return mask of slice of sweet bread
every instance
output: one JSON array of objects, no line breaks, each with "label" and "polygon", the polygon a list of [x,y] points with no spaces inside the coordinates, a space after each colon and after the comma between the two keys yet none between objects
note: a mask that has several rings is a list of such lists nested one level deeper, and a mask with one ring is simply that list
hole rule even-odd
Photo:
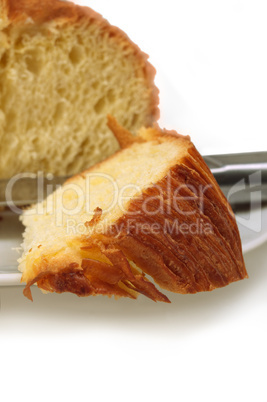
[{"label": "slice of sweet bread", "polygon": [[58,0],[0,0],[0,178],[8,178],[20,172],[50,172],[58,176],[71,175],[85,169],[112,154],[118,149],[116,141],[106,126],[106,115],[111,112],[120,123],[133,132],[137,132],[140,127],[151,125],[158,117],[158,91],[154,84],[155,69],[147,62],[148,57],[119,29],[111,25],[100,15],[89,8]]},{"label": "slice of sweet bread", "polygon": [[122,149],[103,162],[72,178],[47,199],[24,212],[22,220],[26,227],[23,246],[24,251],[19,268],[23,272],[22,281],[27,283],[24,294],[31,299],[30,287],[35,283],[44,291],[61,293],[70,292],[83,296],[103,294],[136,298],[139,292],[156,301],[169,301],[154,284],[163,289],[181,293],[194,293],[202,291],[209,291],[247,277],[243,259],[238,229],[232,210],[202,158],[188,137],[181,136],[174,132],[161,130],[157,127],[144,129],[135,137],[119,126],[114,118],[109,117],[109,126],[114,133]]}]

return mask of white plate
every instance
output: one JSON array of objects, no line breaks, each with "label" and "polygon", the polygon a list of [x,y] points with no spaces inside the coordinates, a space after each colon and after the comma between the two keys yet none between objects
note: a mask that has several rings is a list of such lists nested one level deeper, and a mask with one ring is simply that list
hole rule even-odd
[{"label": "white plate", "polygon": [[17,269],[18,264],[17,260],[20,256],[21,252],[20,250],[20,246],[22,242],[22,237],[23,227],[19,220],[19,216],[10,212],[2,211],[0,213],[0,257],[0,286],[6,286],[19,285],[21,276]]},{"label": "white plate", "polygon": [[[20,247],[22,240],[23,227],[19,220],[18,216],[9,212],[1,212],[0,229],[0,286],[7,286],[20,285],[21,274],[17,270],[18,265],[17,260],[20,256]],[[255,210],[250,213],[246,212],[238,212],[236,215],[242,241],[243,252],[245,253],[254,249],[267,241],[267,206],[261,210]]]},{"label": "white plate", "polygon": [[246,211],[237,213],[236,216],[237,221],[241,237],[242,243],[243,253],[246,253],[260,246],[267,241],[267,207],[263,207],[265,208],[252,210],[250,213]]}]

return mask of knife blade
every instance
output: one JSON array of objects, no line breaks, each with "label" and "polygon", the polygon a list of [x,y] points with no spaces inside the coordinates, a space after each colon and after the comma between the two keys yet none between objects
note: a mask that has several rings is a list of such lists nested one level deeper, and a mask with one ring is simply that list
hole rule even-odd
[{"label": "knife blade", "polygon": [[204,156],[204,159],[229,202],[233,206],[239,205],[246,206],[251,206],[254,199],[254,206],[258,206],[267,202],[267,152],[256,152],[252,153],[229,154],[221,155],[212,155]]},{"label": "knife blade", "polygon": [[[251,204],[252,194],[258,194],[258,199],[262,202],[267,202],[267,152],[257,152],[255,153],[227,154],[228,155],[208,155],[203,157],[210,169],[223,192],[232,206],[239,205],[247,206]],[[9,179],[0,180],[0,207],[4,207],[14,205],[18,207],[33,204],[44,199],[66,181],[69,177],[57,177],[50,174],[44,175],[39,173],[37,174],[22,174]]]}]

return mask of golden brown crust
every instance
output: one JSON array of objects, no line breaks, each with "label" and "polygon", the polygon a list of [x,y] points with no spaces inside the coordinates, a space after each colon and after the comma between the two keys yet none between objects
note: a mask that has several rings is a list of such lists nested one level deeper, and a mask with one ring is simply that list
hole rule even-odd
[{"label": "golden brown crust", "polygon": [[[104,246],[112,246],[123,252],[125,256],[149,275],[163,288],[174,292],[185,293],[194,293],[202,291],[208,291],[248,277],[243,259],[241,241],[238,229],[232,209],[226,199],[205,162],[191,142],[187,154],[179,165],[172,167],[167,176],[153,186],[144,191],[142,195],[132,200],[128,208],[128,213],[122,216],[99,240]],[[155,129],[157,133],[153,133],[153,137],[166,142],[166,136],[175,137],[179,136],[175,131],[168,132]],[[159,211],[159,205],[164,201],[166,210],[154,214],[152,218],[149,213],[143,213],[142,206],[146,205],[150,212]],[[190,232],[183,234],[184,230],[178,228],[196,228],[198,233]],[[179,196],[175,206],[171,204],[179,187]],[[160,229],[156,234],[153,229],[156,223]],[[166,222],[168,228],[177,232],[166,233]],[[146,233],[139,228],[146,227]],[[189,138],[184,138],[184,141],[190,142]],[[200,193],[195,194],[194,190]]]},{"label": "golden brown crust", "polygon": [[[242,252],[241,242],[236,222],[231,208],[197,150],[192,145],[189,156],[184,159],[183,163],[173,167],[165,178],[148,189],[139,197],[131,201],[127,214],[120,218],[118,222],[110,228],[105,240],[106,244],[112,244],[123,252],[129,259],[133,261],[146,273],[151,276],[161,287],[171,291],[182,293],[194,293],[202,291],[206,291],[225,286],[233,282],[247,277]],[[151,217],[150,213],[158,210],[163,199],[166,209],[162,212],[157,212]],[[180,187],[179,195],[174,206],[170,200],[175,200],[175,190]],[[203,193],[197,194],[192,193],[192,189],[203,189]],[[142,211],[142,205],[146,205],[147,214]],[[155,231],[155,223],[160,230]],[[135,230],[146,227],[146,230]],[[170,232],[166,231],[166,224]]]},{"label": "golden brown crust", "polygon": [[92,227],[96,225],[101,219],[102,213],[102,209],[98,207],[94,210],[94,215],[92,219],[91,220],[86,222],[85,225],[87,227]]},{"label": "golden brown crust", "polygon": [[128,48],[130,53],[132,53],[138,61],[140,69],[142,70],[147,83],[147,87],[151,92],[151,99],[147,115],[147,119],[145,126],[151,125],[158,120],[160,114],[159,107],[159,91],[154,82],[156,70],[148,61],[148,55],[141,51],[139,47],[133,42],[129,38],[123,31],[116,27],[109,24],[109,22],[89,7],[79,6],[71,2],[65,2],[58,0],[0,0],[2,3],[2,15],[6,15],[10,23],[15,24],[24,23],[29,17],[37,24],[44,24],[52,21],[59,24],[95,24],[99,26],[103,34],[108,33],[110,38],[123,48]]},{"label": "golden brown crust", "polygon": [[134,136],[127,130],[121,126],[119,124],[116,119],[113,116],[109,115],[107,116],[108,120],[107,125],[114,135],[118,142],[121,150],[127,148],[135,143],[139,143],[144,142],[144,140],[138,136]]},{"label": "golden brown crust", "polygon": [[[77,255],[66,256],[57,262],[52,260],[47,264],[43,259],[39,263],[38,272],[46,271],[42,277],[38,276],[27,284],[24,295],[31,298],[29,288],[35,281],[41,289],[58,292],[70,291],[80,296],[92,294],[102,294],[135,298],[139,292],[156,301],[170,301],[143,275],[148,274],[162,289],[185,294],[213,290],[247,277],[242,253],[241,242],[237,225],[231,208],[203,159],[188,138],[181,138],[174,132],[165,132],[155,128],[147,130],[147,137],[154,141],[178,141],[182,145],[187,144],[185,155],[176,164],[171,166],[166,176],[143,191],[141,195],[132,199],[127,208],[127,212],[123,215],[102,234],[94,234],[77,238],[77,252],[81,253],[81,263],[77,263]],[[97,225],[100,207],[90,224]],[[72,262],[72,270],[67,264]],[[137,271],[136,266],[143,272]],[[60,267],[64,266],[63,272]]]},{"label": "golden brown crust", "polygon": [[[130,265],[123,253],[119,250],[111,247],[102,248],[103,255],[106,256],[108,263],[87,258],[82,259],[81,266],[73,262],[66,267],[61,269],[59,268],[55,269],[55,265],[52,263],[48,265],[41,260],[37,269],[41,272],[28,282],[23,292],[24,296],[33,301],[31,290],[31,286],[36,283],[39,288],[45,291],[58,293],[69,292],[73,293],[80,297],[102,295],[120,297],[128,297],[133,299],[137,298],[139,292],[154,301],[170,302],[168,298],[164,295],[150,282],[143,275],[138,272],[134,272],[134,270]],[[64,267],[65,263],[62,258],[61,263]]]}]

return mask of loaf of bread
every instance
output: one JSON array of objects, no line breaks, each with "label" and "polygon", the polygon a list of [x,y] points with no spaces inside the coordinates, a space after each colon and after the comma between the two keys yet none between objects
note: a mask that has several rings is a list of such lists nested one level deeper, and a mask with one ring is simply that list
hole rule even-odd
[{"label": "loaf of bread", "polygon": [[85,169],[115,152],[117,144],[106,126],[106,115],[111,112],[124,127],[135,133],[143,126],[148,126],[158,119],[158,91],[154,84],[155,69],[147,62],[147,56],[119,29],[110,25],[104,18],[89,8],[58,0],[0,0],[0,178],[8,178],[19,172],[50,172],[56,175],[71,175]]},{"label": "loaf of bread", "polygon": [[243,259],[238,228],[231,208],[204,161],[188,137],[181,136],[174,132],[161,130],[157,127],[141,129],[138,135],[134,136],[118,125],[114,118],[109,117],[109,125],[122,149],[106,160],[80,174],[73,177],[47,199],[24,212],[22,221],[26,228],[24,236],[23,253],[19,267],[22,272],[22,281],[27,283],[23,293],[31,300],[31,286],[36,283],[44,292],[72,292],[79,296],[98,295],[135,298],[141,293],[155,301],[170,301],[156,286],[166,290],[185,294],[212,290],[247,277]]}]

